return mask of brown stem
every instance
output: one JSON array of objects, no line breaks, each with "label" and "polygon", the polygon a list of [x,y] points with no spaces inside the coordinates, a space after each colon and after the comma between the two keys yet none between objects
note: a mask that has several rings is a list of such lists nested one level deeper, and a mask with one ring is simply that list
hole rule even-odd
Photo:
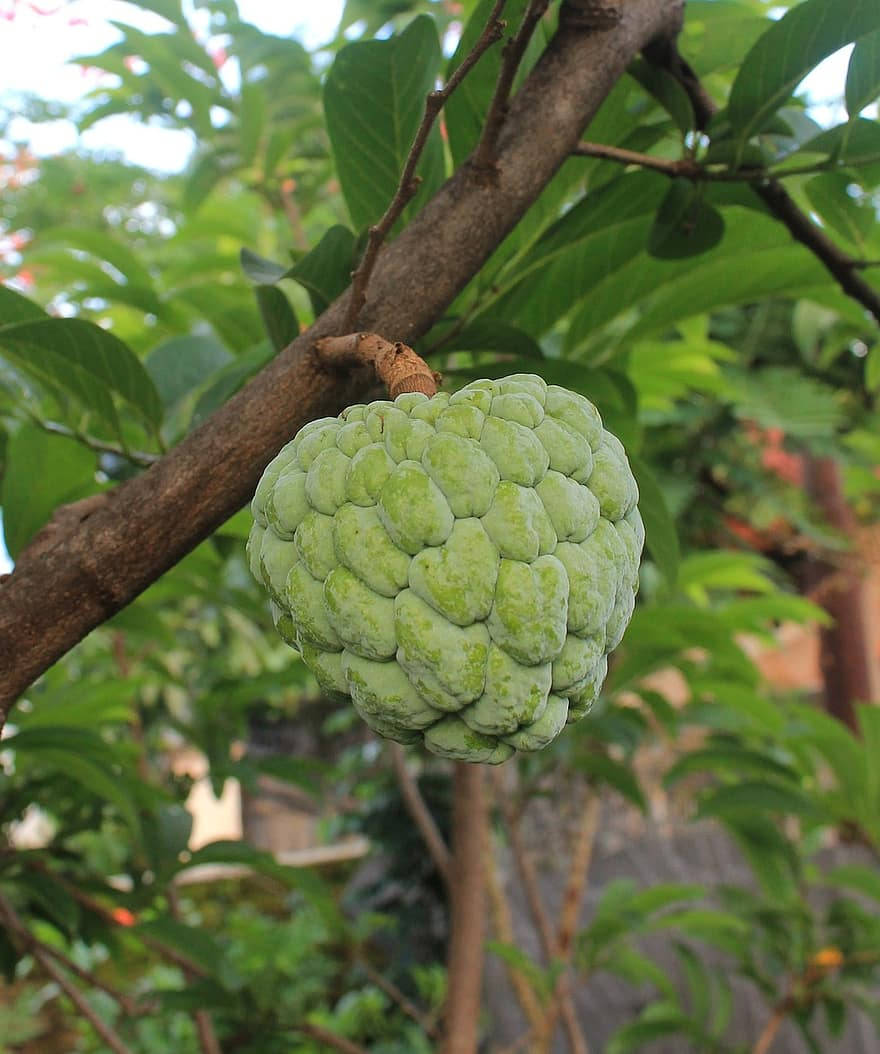
[{"label": "brown stem", "polygon": [[577,1054],[587,1054],[587,1044],[576,1016],[571,998],[570,981],[568,970],[573,949],[573,944],[587,880],[600,816],[600,799],[598,793],[588,786],[576,840],[569,866],[569,873],[564,893],[555,943],[555,959],[566,968],[560,973],[555,987],[553,1002],[547,1016],[547,1030],[543,1037],[545,1050],[550,1050],[557,1019],[562,1015],[571,1048]]},{"label": "brown stem", "polygon": [[366,301],[366,291],[382,245],[406,206],[417,191],[420,181],[415,172],[436,118],[450,96],[482,55],[503,33],[503,24],[498,20],[506,0],[496,0],[485,27],[475,44],[450,77],[442,89],[432,91],[426,98],[424,114],[409,151],[395,194],[379,222],[369,228],[367,245],[360,263],[352,275],[351,295],[348,306],[344,329],[354,330],[360,312]]},{"label": "brown stem", "polygon": [[451,858],[449,850],[435,821],[420,792],[416,781],[408,767],[403,747],[396,743],[389,743],[389,749],[393,767],[399,788],[408,812],[419,830],[431,857],[447,888],[451,887]]},{"label": "brown stem", "polygon": [[[694,181],[764,183],[776,178],[825,172],[858,164],[872,164],[880,160],[880,155],[850,161],[845,167],[836,162],[822,162],[789,167],[782,170],[771,170],[764,168],[712,169],[690,158],[666,159],[606,144],[585,141],[578,144],[573,151],[574,155],[606,160],[625,165],[634,165],[661,173],[672,178],[684,178]],[[861,268],[871,265],[863,260],[854,260],[852,265]]]},{"label": "brown stem", "polygon": [[437,1024],[416,1005],[392,982],[365,960],[359,960],[358,963],[373,983],[383,991],[399,1006],[401,1010],[416,1022],[428,1036],[434,1036],[437,1031]]},{"label": "brown stem", "polygon": [[[499,941],[512,946],[517,943],[513,925],[510,903],[503,887],[497,863],[490,842],[487,846],[485,858],[487,889],[493,929]],[[540,1031],[544,1018],[544,1012],[533,987],[526,976],[511,963],[504,959],[504,968],[532,1032]],[[504,795],[503,788],[498,794],[493,795],[494,801],[499,801]]]},{"label": "brown stem", "polygon": [[768,1054],[778,1032],[792,1008],[790,999],[785,999],[774,1009],[761,1032],[752,1050],[752,1054]]},{"label": "brown stem", "polygon": [[[843,251],[798,206],[778,180],[770,179],[753,186],[753,190],[763,201],[773,215],[785,225],[794,239],[802,244],[821,262],[847,295],[859,302],[880,324],[880,293],[859,275],[860,262]],[[658,37],[645,50],[646,58],[669,71],[681,84],[690,97],[699,130],[704,130],[718,109],[690,66],[679,53],[673,36]]]},{"label": "brown stem", "polygon": [[438,377],[422,359],[407,345],[400,342],[393,343],[374,333],[359,332],[342,336],[325,338],[316,342],[315,348],[322,361],[336,369],[347,366],[371,366],[378,379],[384,383],[392,399],[403,392],[420,392],[429,396],[436,394]]},{"label": "brown stem", "polygon": [[[853,566],[838,574],[831,562],[820,557],[810,559],[807,567],[808,585],[820,584],[819,601],[833,619],[832,625],[820,629],[820,659],[826,710],[845,724],[854,734],[858,734],[857,703],[867,703],[876,699],[871,656],[865,619],[865,602],[863,586],[857,567]],[[828,523],[851,541],[855,539],[857,526],[854,515],[845,498],[840,468],[835,460],[807,455],[805,462],[805,490],[822,512]]]},{"label": "brown stem", "polygon": [[116,1054],[134,1054],[114,1029],[105,1023],[91,1006],[87,999],[56,964],[46,950],[42,942],[33,937],[5,896],[0,893],[0,912],[4,917],[11,932],[15,934],[20,945],[33,956],[43,970],[65,993],[80,1013],[91,1025],[107,1046]]},{"label": "brown stem", "polygon": [[482,766],[457,761],[454,766],[453,843],[451,902],[451,934],[447,962],[448,991],[445,1012],[443,1054],[476,1054],[483,973],[486,888],[484,858],[488,841],[488,820]]},{"label": "brown stem", "polygon": [[[343,294],[312,326],[275,357],[245,387],[149,469],[114,489],[115,499],[60,534],[53,547],[34,560],[22,561],[0,587],[0,719],[33,681],[93,629],[124,607],[250,500],[265,465],[303,424],[363,399],[373,381],[368,371],[330,371],[314,350],[315,340],[342,332],[349,294]],[[511,103],[497,151],[499,164],[491,187],[468,165],[461,166],[398,237],[384,248],[370,281],[370,299],[363,312],[361,326],[412,343],[432,327],[545,188],[580,139],[583,130],[639,50],[660,33],[675,33],[681,21],[682,0],[628,0],[613,31],[598,34],[564,21]]]},{"label": "brown stem", "polygon": [[[514,946],[516,942],[509,902],[504,892],[493,856],[489,853],[486,860],[487,876],[487,886],[493,927],[497,937],[503,943]],[[521,1008],[533,1032],[540,1032],[544,1019],[544,1012],[532,986],[525,975],[511,963],[505,960],[504,967]]]},{"label": "brown stem", "polygon": [[[222,1049],[217,1038],[210,1013],[203,1009],[194,1009],[191,1014],[196,1027],[200,1048],[203,1054],[222,1054]],[[175,921],[180,922],[182,918],[178,893],[170,884],[165,892],[171,916]],[[196,975],[191,969],[184,968],[184,974],[188,982],[192,982]]]},{"label": "brown stem", "polygon": [[369,1054],[366,1049],[348,1039],[318,1025],[310,1024],[303,1024],[295,1026],[297,1031],[343,1054]]},{"label": "brown stem", "polygon": [[556,952],[556,938],[548,915],[545,909],[533,860],[523,840],[519,819],[514,810],[510,799],[502,785],[504,774],[500,769],[492,773],[496,791],[495,799],[498,804],[508,835],[515,864],[519,873],[529,907],[537,927],[545,957],[548,963],[552,960]]},{"label": "brown stem", "polygon": [[480,139],[472,159],[473,166],[479,170],[492,170],[497,163],[496,148],[501,129],[507,116],[509,99],[515,77],[529,42],[548,5],[548,0],[530,0],[517,33],[504,47],[501,67]]}]

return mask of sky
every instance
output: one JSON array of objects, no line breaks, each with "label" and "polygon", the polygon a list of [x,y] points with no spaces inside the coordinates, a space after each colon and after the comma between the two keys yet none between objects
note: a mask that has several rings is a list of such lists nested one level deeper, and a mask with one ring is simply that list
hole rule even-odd
[{"label": "sky", "polygon": [[[70,61],[76,57],[100,52],[119,38],[111,20],[125,21],[147,32],[167,30],[167,21],[122,0],[0,0],[0,106],[21,93],[72,103],[82,98],[95,84],[96,72]],[[158,170],[177,171],[185,166],[195,146],[194,137],[185,132],[138,124],[121,115],[102,120],[78,138],[80,148],[121,150],[130,162]],[[311,49],[333,39],[345,0],[237,0],[241,18],[273,34],[296,37]],[[849,49],[843,49],[814,70],[801,87],[814,101],[813,116],[825,125],[846,119],[841,103]],[[10,139],[27,142],[34,155],[48,156],[77,145],[77,131],[71,122],[63,120],[34,124],[17,117],[10,126]],[[194,8],[189,0],[183,4],[197,33],[206,34],[205,12]],[[9,562],[0,537],[0,573],[8,569]],[[0,156],[11,145],[0,139]]]},{"label": "sky", "polygon": [[[0,102],[14,94],[31,94],[73,103],[95,86],[97,74],[69,61],[75,56],[99,53],[120,38],[111,21],[124,21],[146,32],[166,31],[170,23],[123,0],[0,0]],[[184,167],[195,145],[193,137],[184,132],[137,124],[120,115],[100,121],[79,138],[81,148],[122,150],[130,162],[147,167],[175,171]],[[238,0],[241,18],[272,34],[297,37],[310,49],[333,38],[345,0]],[[11,124],[10,139],[28,142],[33,153],[44,157],[77,145],[77,130],[67,120],[34,124],[19,118]],[[197,33],[206,33],[206,13],[184,2]]]}]

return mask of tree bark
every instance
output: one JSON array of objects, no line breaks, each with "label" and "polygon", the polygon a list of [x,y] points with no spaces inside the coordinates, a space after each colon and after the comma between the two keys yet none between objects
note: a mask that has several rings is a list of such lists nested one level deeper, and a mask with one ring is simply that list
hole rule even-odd
[{"label": "tree bark", "polygon": [[[51,548],[21,562],[0,588],[0,725],[15,699],[43,672],[88,633],[126,605],[248,501],[267,462],[304,423],[323,415],[332,415],[369,392],[369,372],[333,369],[314,353],[315,340],[342,332],[350,294],[349,290],[211,418],[143,474],[123,484],[87,518],[56,534]],[[633,57],[656,36],[673,36],[680,28],[683,0],[619,0],[602,5],[613,28],[599,30],[589,13],[601,5],[571,0],[560,9],[560,28],[511,104],[497,143],[496,166],[490,179],[467,164],[460,167],[401,235],[381,251],[359,326],[410,344],[429,329],[528,209],[579,141],[581,134]]]}]

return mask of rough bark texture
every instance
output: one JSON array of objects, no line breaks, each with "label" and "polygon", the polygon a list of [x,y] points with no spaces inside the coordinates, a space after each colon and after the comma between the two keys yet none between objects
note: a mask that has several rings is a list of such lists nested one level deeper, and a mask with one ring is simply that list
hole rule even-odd
[{"label": "rough bark texture", "polygon": [[[334,372],[313,353],[315,340],[343,331],[348,291],[240,392],[198,429],[142,475],[118,487],[113,497],[37,557],[23,561],[0,587],[0,718],[34,679],[93,629],[130,602],[248,500],[266,463],[300,426],[319,416],[337,414],[344,406],[365,396],[371,382],[368,372]],[[630,61],[653,37],[675,35],[681,22],[682,0],[627,0],[618,4],[619,20],[608,31],[594,30],[577,17],[576,4],[563,4],[559,31],[511,105],[498,141],[496,177],[488,181],[464,164],[400,236],[383,250],[373,275],[359,326],[411,344],[433,324],[527,210],[575,146],[588,123]]]}]

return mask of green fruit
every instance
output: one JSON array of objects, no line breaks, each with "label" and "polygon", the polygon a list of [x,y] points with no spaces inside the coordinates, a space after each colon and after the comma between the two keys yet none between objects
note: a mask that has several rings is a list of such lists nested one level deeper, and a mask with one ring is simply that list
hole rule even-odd
[{"label": "green fruit", "polygon": [[267,467],[251,505],[255,521],[247,547],[250,569],[269,594],[277,630],[299,653],[326,692],[348,694],[360,716],[378,734],[406,743],[422,742],[432,752],[451,759],[498,764],[519,751],[541,750],[569,723],[587,714],[602,687],[609,653],[618,644],[632,615],[644,535],[636,484],[621,443],[603,428],[597,409],[586,399],[530,374],[474,382],[451,396],[410,394],[349,408],[337,417],[307,424]]}]

